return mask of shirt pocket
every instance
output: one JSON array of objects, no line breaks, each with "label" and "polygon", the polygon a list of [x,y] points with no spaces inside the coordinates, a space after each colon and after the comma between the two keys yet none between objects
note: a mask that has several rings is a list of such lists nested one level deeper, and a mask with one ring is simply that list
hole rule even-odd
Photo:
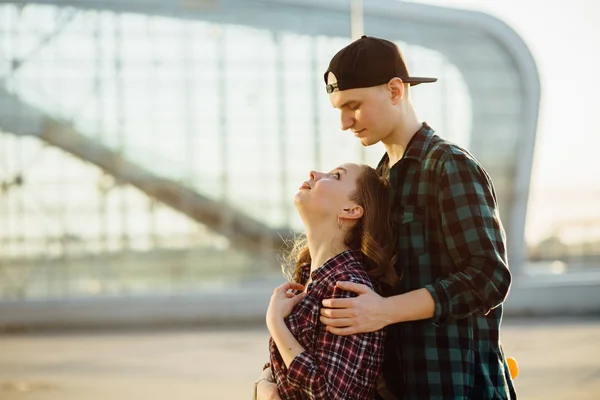
[{"label": "shirt pocket", "polygon": [[413,205],[403,205],[400,215],[401,236],[403,236],[408,248],[409,255],[413,260],[418,258],[427,252],[427,214],[425,206]]}]

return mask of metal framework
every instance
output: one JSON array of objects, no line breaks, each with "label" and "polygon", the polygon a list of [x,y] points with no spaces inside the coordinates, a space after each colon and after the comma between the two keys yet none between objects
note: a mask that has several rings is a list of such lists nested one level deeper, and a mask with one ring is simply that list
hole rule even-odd
[{"label": "metal framework", "polygon": [[[185,282],[197,267],[198,245],[221,251],[221,265],[245,265],[248,271],[272,256],[280,236],[300,227],[289,200],[290,188],[306,173],[298,168],[326,168],[332,163],[354,160],[374,163],[382,149],[362,149],[331,132],[338,125],[326,102],[320,74],[333,51],[348,41],[350,31],[349,2],[340,0],[248,0],[168,2],[144,0],[122,1],[0,1],[7,24],[0,23],[0,35],[9,46],[0,60],[0,129],[16,138],[4,137],[5,172],[2,184],[5,226],[13,230],[1,233],[5,249],[4,274],[22,282],[19,297],[27,297],[27,276],[18,271],[40,271],[45,247],[31,244],[56,236],[61,244],[56,256],[73,260],[74,274],[95,282],[105,282],[101,272],[80,272],[81,259],[72,252],[101,258],[112,252],[123,254],[163,251],[172,237],[186,237],[175,247],[192,249],[195,260],[177,253],[173,262]],[[494,179],[508,235],[511,265],[518,275],[525,257],[524,230],[540,94],[539,80],[533,58],[521,39],[503,23],[485,14],[388,0],[364,2],[364,25],[366,34],[391,38],[401,43],[413,69],[440,76],[440,85],[414,93],[415,100],[442,136],[468,131],[461,143],[481,161]],[[41,214],[56,221],[54,232],[37,235],[22,227],[31,225],[31,203],[41,204],[48,195],[32,196],[29,175],[44,176],[37,162],[30,167],[25,159],[36,152],[52,153],[64,167],[54,178],[76,181],[71,172],[77,170],[98,189],[95,202],[82,213],[95,215],[93,236],[70,218],[76,208],[59,188],[54,203],[59,209]],[[97,235],[103,244],[91,251],[74,251]],[[37,13],[47,25],[19,27],[36,19],[29,16]],[[228,258],[235,249],[243,249],[249,257]],[[64,286],[58,297],[82,291]],[[167,230],[164,221],[182,219]],[[51,278],[37,274],[41,284]],[[163,290],[150,285],[150,293]],[[84,161],[69,159],[69,153]]]}]

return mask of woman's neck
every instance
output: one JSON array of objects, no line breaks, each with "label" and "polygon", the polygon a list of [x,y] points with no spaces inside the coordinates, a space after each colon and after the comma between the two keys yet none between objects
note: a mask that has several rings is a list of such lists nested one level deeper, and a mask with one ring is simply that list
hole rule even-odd
[{"label": "woman's neck", "polygon": [[349,249],[344,242],[346,231],[337,227],[325,226],[313,227],[310,230],[307,225],[307,237],[308,245],[311,257],[311,273],[318,269],[329,259]]}]

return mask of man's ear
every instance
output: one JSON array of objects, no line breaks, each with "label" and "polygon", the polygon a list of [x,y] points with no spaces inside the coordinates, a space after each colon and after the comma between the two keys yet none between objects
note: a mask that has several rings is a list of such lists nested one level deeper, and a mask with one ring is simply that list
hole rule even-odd
[{"label": "man's ear", "polygon": [[394,105],[398,104],[403,97],[405,88],[404,87],[404,83],[401,78],[396,77],[391,79],[388,83],[388,88],[390,92],[392,102]]},{"label": "man's ear", "polygon": [[358,205],[351,206],[353,207],[343,209],[341,213],[339,214],[340,218],[345,219],[352,220],[356,220],[362,217],[364,213],[364,208]]}]

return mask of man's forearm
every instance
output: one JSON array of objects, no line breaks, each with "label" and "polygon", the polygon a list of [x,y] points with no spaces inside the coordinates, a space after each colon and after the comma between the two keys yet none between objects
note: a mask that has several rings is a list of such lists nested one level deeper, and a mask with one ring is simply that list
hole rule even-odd
[{"label": "man's forearm", "polygon": [[386,313],[388,317],[388,321],[395,323],[428,319],[434,317],[435,305],[433,298],[427,289],[422,288],[403,294],[390,297],[386,299]]}]

